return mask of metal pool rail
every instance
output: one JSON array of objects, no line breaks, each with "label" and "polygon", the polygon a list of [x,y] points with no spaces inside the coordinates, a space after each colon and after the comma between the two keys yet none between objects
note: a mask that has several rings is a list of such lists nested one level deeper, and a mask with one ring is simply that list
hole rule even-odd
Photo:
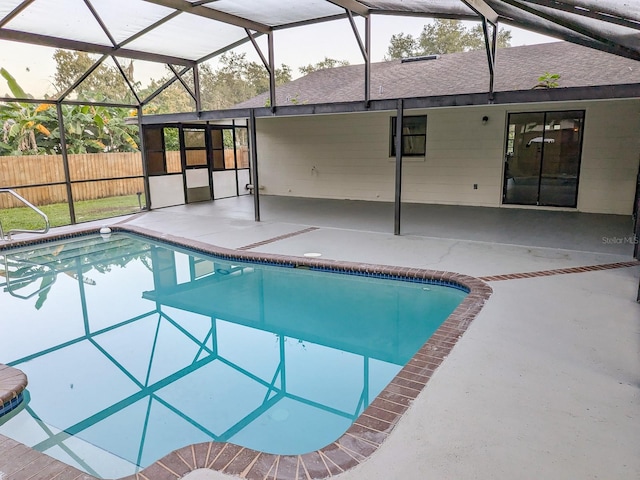
[{"label": "metal pool rail", "polygon": [[50,225],[49,220],[46,214],[39,209],[24,198],[11,189],[0,189],[0,193],[7,193],[11,195],[17,199],[28,207],[42,217],[45,223],[45,228],[38,230],[16,229],[9,230],[5,235],[3,229],[0,221],[0,240],[11,240],[11,235],[15,233],[34,233],[45,234],[49,231]]}]

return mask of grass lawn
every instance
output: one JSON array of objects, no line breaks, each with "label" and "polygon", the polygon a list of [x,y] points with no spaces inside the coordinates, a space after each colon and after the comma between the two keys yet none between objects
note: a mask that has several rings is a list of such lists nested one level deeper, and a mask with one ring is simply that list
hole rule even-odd
[{"label": "grass lawn", "polygon": [[[77,223],[139,212],[138,195],[129,195],[91,200],[79,201],[74,202]],[[26,207],[19,207],[0,210],[0,222],[5,233],[12,229],[44,229],[44,220],[32,210]],[[71,224],[69,210],[67,203],[50,204],[37,207],[48,216],[51,227]]]}]

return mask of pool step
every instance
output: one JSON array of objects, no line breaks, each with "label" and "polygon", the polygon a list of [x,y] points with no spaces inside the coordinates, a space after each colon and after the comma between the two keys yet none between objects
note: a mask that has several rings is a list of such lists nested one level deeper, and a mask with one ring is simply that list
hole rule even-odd
[{"label": "pool step", "polygon": [[23,400],[23,392],[27,384],[27,376],[19,369],[2,364],[0,364],[0,418],[11,411],[18,407]]}]

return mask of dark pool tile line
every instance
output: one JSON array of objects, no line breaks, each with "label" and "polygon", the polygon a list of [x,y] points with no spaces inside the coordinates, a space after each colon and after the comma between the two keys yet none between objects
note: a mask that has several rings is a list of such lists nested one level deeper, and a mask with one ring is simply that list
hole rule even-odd
[{"label": "dark pool tile line", "polygon": [[509,280],[541,277],[548,276],[566,274],[581,273],[614,269],[632,267],[640,265],[640,261],[632,260],[634,261],[621,262],[575,267],[570,267],[561,269],[545,270],[540,271],[506,274],[478,277],[482,280],[488,282]]},{"label": "dark pool tile line", "polygon": [[[228,443],[210,442],[188,446],[172,452],[137,474],[129,476],[125,480],[177,480],[189,472],[201,468],[208,468],[250,480],[313,480],[337,475],[363,462],[374,453],[384,441],[438,368],[492,293],[492,288],[480,279],[450,272],[424,270],[413,268],[384,266],[256,253],[215,247],[205,243],[172,236],[133,226],[115,225],[111,230],[140,235],[154,241],[159,241],[228,259],[293,267],[299,266],[352,274],[363,273],[373,276],[387,275],[399,279],[428,283],[432,282],[463,289],[469,293],[464,300],[391,382],[372,402],[359,418],[339,439],[319,450],[302,455],[278,455],[262,453]],[[48,238],[42,242],[70,238],[97,232],[95,228]],[[14,242],[11,248],[28,245],[33,242]],[[3,458],[4,445],[0,436],[0,458]],[[38,458],[49,458],[42,453]],[[83,473],[85,479],[93,478]]]},{"label": "dark pool tile line", "polygon": [[25,239],[13,240],[0,244],[0,252],[5,251],[9,251],[27,246],[39,245],[56,241],[69,239],[91,234],[99,233],[99,228],[93,227],[83,227],[70,232],[55,234],[29,239]]},{"label": "dark pool tile line", "polygon": [[471,277],[444,271],[429,271],[413,268],[377,265],[312,258],[294,257],[275,254],[261,253],[217,247],[199,241],[177,237],[167,234],[158,235],[157,232],[134,226],[127,226],[114,225],[111,230],[116,231],[134,233],[154,241],[159,241],[180,247],[186,247],[205,254],[213,255],[226,260],[234,261],[245,261],[258,264],[303,268],[334,273],[406,281],[451,287],[469,293],[470,289],[467,282]]},{"label": "dark pool tile line", "polygon": [[[283,255],[249,252],[243,250],[214,247],[210,244],[167,234],[159,234],[155,231],[136,226],[124,224],[117,224],[110,227],[113,232],[134,233],[147,239],[171,244],[175,246],[189,248],[198,252],[216,256],[226,260],[246,261],[258,264],[283,266],[288,267],[307,267],[314,270],[351,275],[397,280],[445,286],[462,290],[467,294],[471,290],[464,280],[472,278],[450,272],[440,271],[430,271],[406,267],[382,266],[369,264],[287,256]],[[24,240],[14,241],[0,247],[0,251],[16,249],[24,246],[44,243],[98,233],[99,227],[91,227],[61,234],[44,237],[30,241]],[[277,238],[289,238],[300,233],[294,232]],[[303,233],[318,229],[317,227],[310,227],[299,232]]]}]

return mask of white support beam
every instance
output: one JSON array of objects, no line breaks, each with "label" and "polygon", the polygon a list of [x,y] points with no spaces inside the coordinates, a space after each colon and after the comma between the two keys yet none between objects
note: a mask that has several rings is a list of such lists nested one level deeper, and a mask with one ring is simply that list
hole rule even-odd
[{"label": "white support beam", "polygon": [[185,0],[145,0],[147,2],[195,15],[237,26],[243,28],[245,28],[264,33],[271,31],[271,28],[267,25],[247,19],[199,5],[195,5]]},{"label": "white support beam", "polygon": [[466,5],[479,15],[484,18],[493,25],[497,25],[499,16],[484,0],[462,0]]},{"label": "white support beam", "polygon": [[364,17],[368,17],[370,13],[370,9],[356,0],[327,0],[328,2]]}]

